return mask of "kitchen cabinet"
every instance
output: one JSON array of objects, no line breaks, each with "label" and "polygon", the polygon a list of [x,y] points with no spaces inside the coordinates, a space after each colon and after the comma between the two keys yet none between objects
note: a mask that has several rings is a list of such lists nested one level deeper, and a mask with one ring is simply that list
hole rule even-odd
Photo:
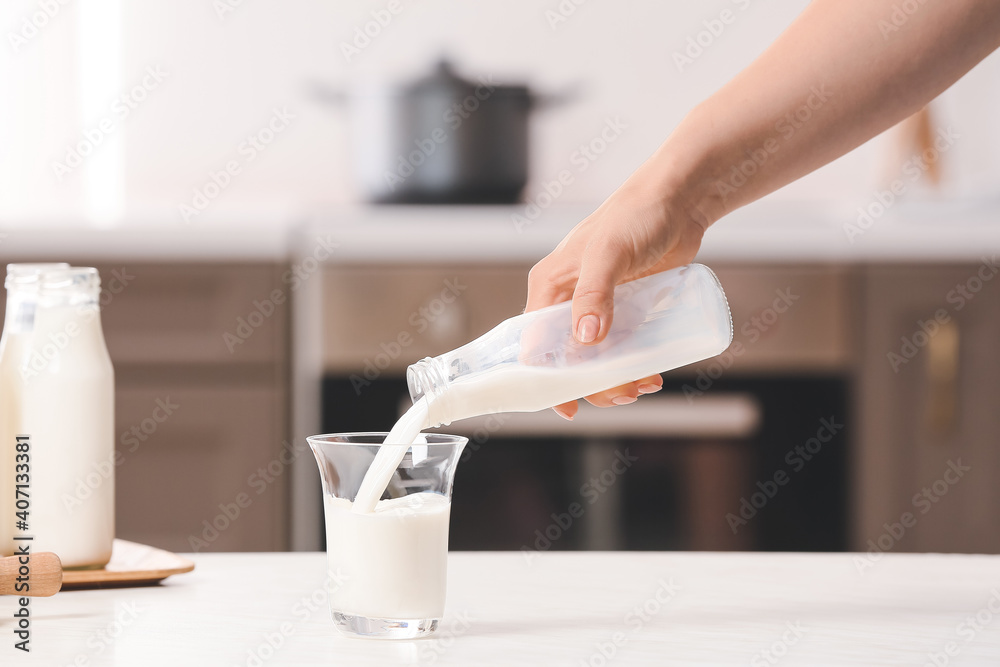
[{"label": "kitchen cabinet", "polygon": [[130,264],[102,266],[102,319],[109,348],[117,365],[196,365],[215,364],[224,368],[252,364],[274,365],[283,354],[287,316],[287,290],[280,280],[282,269],[279,265],[235,264]]},{"label": "kitchen cabinet", "polygon": [[207,378],[136,378],[126,370],[117,394],[118,449],[116,518],[119,537],[178,551],[223,551],[278,550],[285,546],[285,481],[288,464],[301,449],[273,447],[283,441],[281,422],[273,416],[281,401],[280,389],[260,381],[239,382],[227,377],[218,382]]},{"label": "kitchen cabinet", "polygon": [[[529,264],[464,266],[342,265],[325,268],[323,286],[324,369],[334,372],[357,371],[361,359],[378,365],[377,370],[401,374],[413,359],[436,355],[463,344],[523,310]],[[851,268],[830,265],[782,266],[715,265],[715,269],[729,299],[735,331],[734,346],[724,357],[727,373],[753,373],[842,372],[848,367],[855,349],[849,315],[855,287]],[[349,312],[363,318],[356,326],[346,326],[344,319]],[[688,370],[708,369],[719,362],[710,360]]]},{"label": "kitchen cabinet", "polygon": [[1000,415],[996,405],[1000,392],[1000,355],[995,354],[1000,334],[1000,278],[991,262],[976,264],[929,266],[884,266],[863,268],[863,296],[859,311],[863,345],[856,381],[856,411],[860,423],[854,464],[855,548],[866,551],[915,551],[1000,552],[1000,487],[995,483],[1000,471]]},{"label": "kitchen cabinet", "polygon": [[[288,287],[280,280],[286,268],[280,264],[143,264],[127,266],[131,279],[117,294],[106,293],[102,316],[117,379],[117,446],[121,463],[117,470],[117,536],[171,550],[196,551],[273,551],[287,548],[288,461],[302,450],[290,449],[287,412]],[[116,271],[125,267],[100,267],[107,288]],[[145,441],[135,442],[155,426]]]},{"label": "kitchen cabinet", "polygon": [[856,288],[855,273],[851,267],[822,264],[777,266],[764,265],[712,264],[725,291],[731,308],[734,331],[733,345],[721,357],[693,366],[695,370],[716,368],[723,363],[727,374],[761,374],[842,373],[849,368],[855,352],[855,340],[850,318]]},{"label": "kitchen cabinet", "polygon": [[407,366],[415,360],[449,351],[488,331],[502,320],[524,312],[528,265],[496,266],[447,265],[435,267],[407,266],[337,265],[324,269],[321,310],[323,317],[323,365],[330,372],[358,371],[373,376],[382,372],[404,374]]}]

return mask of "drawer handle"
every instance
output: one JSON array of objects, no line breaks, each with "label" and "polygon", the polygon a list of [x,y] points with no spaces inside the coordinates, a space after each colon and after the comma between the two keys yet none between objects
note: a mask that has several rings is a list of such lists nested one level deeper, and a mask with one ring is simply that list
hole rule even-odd
[{"label": "drawer handle", "polygon": [[[739,393],[723,393],[702,397],[692,404],[682,394],[667,393],[645,398],[635,404],[611,409],[597,408],[584,403],[572,423],[556,418],[547,411],[531,413],[505,413],[461,420],[449,426],[450,432],[463,435],[488,433],[511,438],[621,438],[625,437],[743,439],[751,436],[757,431],[762,419],[762,409],[757,399],[751,395]],[[401,405],[401,411],[409,404],[404,400]]]},{"label": "drawer handle", "polygon": [[940,325],[940,329],[930,338],[927,348],[927,378],[928,382],[927,405],[925,411],[928,429],[933,433],[940,436],[953,432],[957,423],[959,359],[959,330],[956,322],[952,320]]}]

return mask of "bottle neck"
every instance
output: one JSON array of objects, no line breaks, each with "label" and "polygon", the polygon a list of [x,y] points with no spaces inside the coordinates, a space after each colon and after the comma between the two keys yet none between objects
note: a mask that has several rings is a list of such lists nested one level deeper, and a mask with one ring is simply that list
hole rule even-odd
[{"label": "bottle neck", "polygon": [[448,408],[450,379],[448,374],[445,360],[441,357],[432,358],[428,357],[409,366],[406,373],[407,383],[411,399],[415,403],[422,400],[427,404],[428,414],[428,423],[433,426],[439,426],[448,423]]},{"label": "bottle neck", "polygon": [[441,394],[447,386],[449,381],[443,361],[439,358],[428,357],[408,366],[406,374],[407,384],[411,398],[414,403],[425,397],[430,403]]},{"label": "bottle neck", "polygon": [[100,290],[90,288],[86,289],[70,289],[45,291],[36,296],[38,307],[43,308],[72,307],[84,311],[99,309]]},{"label": "bottle neck", "polygon": [[22,333],[29,332],[33,329],[35,313],[38,301],[37,289],[31,289],[8,287],[7,293],[6,308],[3,332],[8,333]]},{"label": "bottle neck", "polygon": [[87,314],[93,311],[99,311],[99,290],[93,288],[81,289],[49,290],[41,291],[34,286],[9,286],[7,290],[6,312],[4,329],[15,332],[30,331],[33,326],[35,315],[39,310],[53,308],[72,308],[81,314]]},{"label": "bottle neck", "polygon": [[97,270],[89,267],[70,267],[65,264],[9,264],[5,283],[8,299],[6,321],[19,326],[30,325],[35,311],[40,308],[56,308],[75,307],[82,313],[99,310],[100,280]]}]

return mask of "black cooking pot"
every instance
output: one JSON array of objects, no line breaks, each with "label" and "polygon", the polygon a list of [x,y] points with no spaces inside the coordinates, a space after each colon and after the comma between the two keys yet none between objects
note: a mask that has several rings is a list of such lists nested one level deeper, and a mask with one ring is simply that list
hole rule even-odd
[{"label": "black cooking pot", "polygon": [[383,203],[426,203],[430,204],[509,203],[517,202],[527,180],[529,132],[528,114],[541,104],[551,104],[564,98],[536,96],[524,85],[500,85],[487,75],[471,81],[460,77],[447,61],[440,61],[431,75],[405,85],[374,86],[347,94],[326,90],[321,97],[347,104],[350,116],[356,174],[367,200]]}]

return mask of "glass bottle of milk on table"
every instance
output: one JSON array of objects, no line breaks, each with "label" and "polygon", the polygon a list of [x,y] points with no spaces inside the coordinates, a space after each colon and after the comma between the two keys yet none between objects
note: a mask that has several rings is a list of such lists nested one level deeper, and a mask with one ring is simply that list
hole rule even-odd
[{"label": "glass bottle of milk on table", "polygon": [[[9,265],[6,282],[8,296],[0,354],[0,487],[9,498],[0,507],[0,552],[10,554],[22,542],[14,538],[32,536],[31,552],[55,551],[66,568],[97,568],[109,562],[114,535],[114,389],[113,370],[103,336],[99,308],[100,278],[95,268],[72,268],[66,265],[13,265]],[[15,497],[16,487],[26,492]]]}]

